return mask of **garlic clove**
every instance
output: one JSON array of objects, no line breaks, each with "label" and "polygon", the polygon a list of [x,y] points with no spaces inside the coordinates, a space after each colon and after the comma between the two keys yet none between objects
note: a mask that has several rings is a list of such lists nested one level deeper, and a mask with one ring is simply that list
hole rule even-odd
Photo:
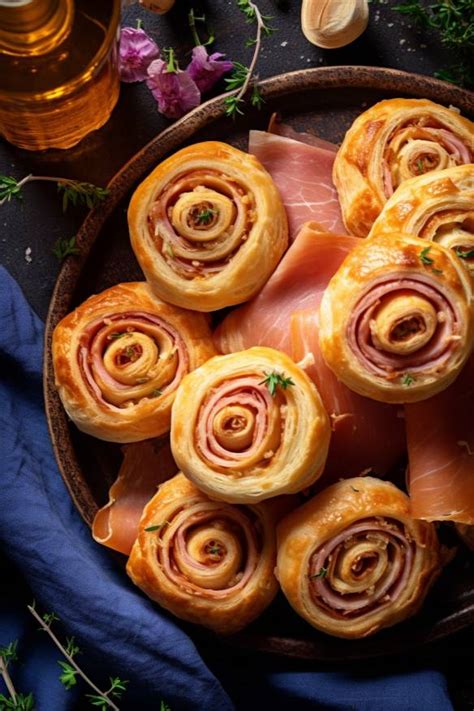
[{"label": "garlic clove", "polygon": [[301,22],[304,35],[314,45],[327,49],[342,47],[352,42],[363,33],[368,24],[369,10],[367,0],[303,0],[301,14]]}]

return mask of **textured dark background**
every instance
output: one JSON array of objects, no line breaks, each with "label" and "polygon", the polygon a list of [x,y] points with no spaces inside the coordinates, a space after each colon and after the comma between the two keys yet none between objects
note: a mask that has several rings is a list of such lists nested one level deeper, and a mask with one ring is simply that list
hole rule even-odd
[{"label": "textured dark background", "polygon": [[[374,0],[370,5],[370,24],[362,37],[348,47],[337,50],[321,50],[308,43],[301,32],[299,18],[300,0],[262,0],[259,5],[264,13],[273,16],[271,24],[278,31],[265,40],[257,68],[261,78],[293,70],[311,67],[349,64],[385,66],[431,75],[456,59],[444,52],[434,36],[419,32],[410,19],[392,10],[402,0]],[[122,85],[119,102],[106,126],[91,135],[72,150],[29,153],[0,141],[0,173],[20,178],[29,173],[68,177],[104,185],[122,165],[170,123],[157,113],[154,101],[144,84]],[[54,188],[49,184],[35,183],[26,187],[23,201],[16,201],[0,208],[0,261],[20,283],[29,301],[40,317],[45,318],[59,265],[51,250],[57,238],[74,236],[85,214],[80,210],[71,210],[64,216]],[[192,42],[186,19],[189,8],[203,10],[216,35],[215,50],[224,52],[232,59],[248,64],[253,50],[244,48],[245,39],[252,36],[253,28],[247,25],[233,0],[219,0],[204,2],[177,0],[175,9],[161,18],[134,6],[126,11],[123,24],[135,25],[135,17],[141,16],[145,28],[155,39],[160,47],[174,46],[183,65],[187,63]],[[467,711],[474,709],[474,684],[472,669],[472,630],[468,630],[433,648],[418,653],[418,663],[433,663],[441,667],[448,675],[450,689],[456,708]],[[389,671],[394,662],[370,663],[371,670]],[[425,708],[420,698],[420,709]]]}]

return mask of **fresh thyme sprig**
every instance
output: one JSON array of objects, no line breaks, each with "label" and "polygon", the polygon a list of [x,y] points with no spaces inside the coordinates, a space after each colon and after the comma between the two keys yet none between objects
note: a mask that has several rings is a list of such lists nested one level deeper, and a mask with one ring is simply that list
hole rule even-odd
[{"label": "fresh thyme sprig", "polygon": [[73,637],[67,638],[65,647],[61,642],[51,628],[54,621],[60,620],[55,613],[47,613],[41,616],[37,612],[34,605],[28,605],[28,610],[41,626],[41,629],[45,631],[50,637],[66,661],[57,661],[61,668],[62,672],[59,678],[66,688],[69,689],[77,683],[76,677],[79,677],[96,693],[87,695],[91,704],[98,707],[103,711],[110,709],[114,711],[119,711],[119,709],[112,699],[114,698],[118,699],[126,689],[127,681],[122,680],[117,677],[110,678],[110,687],[105,691],[101,691],[83,671],[79,666],[75,660],[75,656],[81,652]]},{"label": "fresh thyme sprig", "polygon": [[446,0],[434,3],[425,3],[421,0],[407,0],[402,4],[394,6],[395,11],[408,16],[422,28],[433,30],[438,33],[441,43],[448,49],[456,51],[456,56],[460,59],[450,67],[434,74],[439,78],[458,84],[466,86],[474,86],[474,3],[470,0]]},{"label": "fresh thyme sprig", "polygon": [[265,373],[265,378],[259,383],[266,385],[268,389],[271,396],[275,396],[277,387],[281,387],[284,391],[290,386],[294,386],[295,384],[291,377],[287,377],[275,371],[269,373]]},{"label": "fresh thyme sprig", "polygon": [[65,259],[67,256],[79,254],[80,250],[76,243],[76,236],[72,236],[71,238],[59,238],[55,243],[52,249],[53,254],[61,261]]},{"label": "fresh thyme sprig", "polygon": [[49,176],[37,176],[30,174],[19,180],[13,177],[0,174],[0,206],[6,202],[10,202],[12,198],[21,199],[23,195],[23,188],[28,182],[39,181],[54,182],[57,186],[58,192],[62,194],[62,206],[64,213],[70,204],[74,206],[85,206],[90,209],[101,203],[108,196],[108,190],[90,183],[67,179]]},{"label": "fresh thyme sprig", "polygon": [[238,62],[234,62],[234,70],[232,74],[226,81],[228,90],[233,91],[233,95],[226,97],[225,102],[225,115],[235,118],[237,114],[243,114],[241,106],[251,83],[253,82],[252,92],[250,98],[251,105],[260,108],[263,100],[258,87],[257,79],[254,73],[261,47],[262,37],[270,35],[274,30],[266,23],[272,18],[262,15],[257,5],[250,0],[237,0],[237,6],[246,17],[247,23],[257,23],[256,37],[246,42],[246,46],[254,46],[254,51],[252,59],[248,67]]}]

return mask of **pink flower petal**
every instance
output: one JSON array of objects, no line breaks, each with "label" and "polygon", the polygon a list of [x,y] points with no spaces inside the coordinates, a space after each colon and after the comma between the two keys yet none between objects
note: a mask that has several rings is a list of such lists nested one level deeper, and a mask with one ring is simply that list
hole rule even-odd
[{"label": "pink flower petal", "polygon": [[168,72],[166,62],[160,59],[152,62],[148,68],[148,75],[147,84],[158,104],[158,110],[163,114],[169,118],[179,118],[192,109],[199,105],[201,98],[200,92],[194,80],[185,72],[180,71],[174,72]]},{"label": "pink flower petal", "polygon": [[201,92],[204,93],[211,89],[218,80],[226,73],[233,69],[233,64],[231,61],[222,59],[225,55],[218,53],[214,53],[209,56],[205,47],[201,45],[194,47],[192,54],[192,59],[186,70],[186,71],[195,82]]},{"label": "pink flower petal", "polygon": [[120,79],[125,82],[136,82],[145,80],[147,77],[147,69],[151,62],[159,57],[160,51],[157,45],[147,34],[144,30],[130,27],[123,27],[120,32],[119,59],[119,67]]}]

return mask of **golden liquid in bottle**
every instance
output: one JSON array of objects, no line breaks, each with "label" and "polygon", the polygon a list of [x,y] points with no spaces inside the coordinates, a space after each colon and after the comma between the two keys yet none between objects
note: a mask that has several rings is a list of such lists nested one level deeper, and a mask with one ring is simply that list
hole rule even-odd
[{"label": "golden liquid in bottle", "polygon": [[120,12],[120,0],[33,0],[29,3],[15,7],[3,7],[0,1],[0,133],[10,142],[25,149],[70,148],[91,131],[100,127],[107,121],[117,101],[119,92],[118,59],[118,39]]}]

